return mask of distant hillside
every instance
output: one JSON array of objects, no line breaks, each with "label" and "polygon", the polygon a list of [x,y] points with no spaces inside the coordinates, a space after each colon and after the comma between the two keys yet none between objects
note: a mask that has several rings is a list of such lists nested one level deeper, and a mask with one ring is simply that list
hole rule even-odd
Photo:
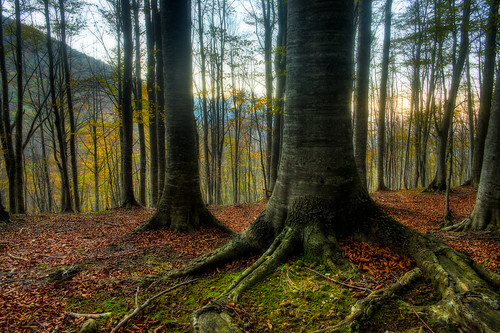
[{"label": "distant hillside", "polygon": [[[42,59],[44,66],[47,61],[46,34],[32,26],[22,25],[23,49],[23,55],[25,58],[25,65],[28,69],[37,67],[40,63],[39,59]],[[87,55],[75,49],[68,47],[68,54],[70,57],[72,74],[74,74],[76,79],[81,78],[88,78],[94,76],[94,74],[103,75],[110,75],[113,69],[106,63],[100,60]],[[15,50],[15,23],[11,18],[2,17],[2,21],[4,32],[4,43],[9,70],[9,72],[15,72],[15,68],[13,62]],[[56,67],[59,63],[59,56],[61,43],[53,38],[53,44]]]}]

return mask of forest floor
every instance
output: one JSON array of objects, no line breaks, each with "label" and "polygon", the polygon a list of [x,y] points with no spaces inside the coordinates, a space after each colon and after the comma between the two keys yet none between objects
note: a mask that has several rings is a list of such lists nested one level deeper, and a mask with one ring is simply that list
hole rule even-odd
[{"label": "forest floor", "polygon": [[[139,208],[133,210],[117,209],[93,213],[71,214],[45,214],[30,216],[14,216],[14,222],[0,229],[0,332],[76,332],[87,317],[72,317],[71,313],[112,313],[98,320],[101,332],[108,332],[139,305],[159,292],[182,282],[187,283],[158,298],[125,325],[121,332],[182,332],[189,329],[192,311],[216,298],[239,272],[250,264],[255,258],[234,262],[207,274],[192,282],[181,280],[156,283],[147,288],[141,288],[126,279],[180,267],[193,258],[202,255],[228,240],[227,236],[216,230],[203,229],[193,234],[182,235],[169,231],[154,231],[137,234],[130,232],[153,214],[152,210]],[[388,286],[413,267],[414,263],[377,244],[370,244],[344,238],[341,242],[347,256],[359,267],[367,272],[363,281],[354,281],[331,275],[323,264],[307,257],[299,257],[283,265],[267,279],[245,294],[237,304],[229,303],[224,305],[247,332],[296,332],[316,330],[336,324],[348,314],[351,306],[370,291]],[[494,272],[500,273],[500,237],[498,233],[488,232],[455,233],[440,231],[444,209],[444,195],[440,193],[422,193],[417,190],[394,192],[390,191],[373,193],[373,198],[382,205],[384,210],[403,223],[423,232],[430,232],[456,249],[467,254]],[[381,306],[368,322],[359,327],[358,332],[412,331],[423,332],[428,331],[423,321],[411,311],[414,306],[429,304],[438,301],[429,281],[421,281],[398,299]],[[213,214],[236,232],[240,232],[255,219],[265,206],[265,200],[251,204],[238,204],[222,207],[210,207]],[[475,199],[475,190],[467,186],[452,190],[451,205],[455,224],[471,214]],[[67,281],[53,281],[54,273],[78,264],[79,272]],[[435,327],[434,332],[452,332],[451,328]],[[351,287],[342,286],[332,280],[343,282]]]}]

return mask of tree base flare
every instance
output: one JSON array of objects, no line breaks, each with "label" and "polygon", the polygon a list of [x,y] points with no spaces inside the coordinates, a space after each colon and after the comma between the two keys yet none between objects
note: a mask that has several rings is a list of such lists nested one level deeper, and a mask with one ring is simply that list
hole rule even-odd
[{"label": "tree base flare", "polygon": [[210,213],[206,207],[200,206],[199,208],[191,207],[188,209],[177,210],[177,211],[157,209],[156,213],[147,221],[142,224],[135,229],[135,232],[139,232],[172,228],[177,232],[182,233],[192,233],[198,230],[201,226],[212,227],[219,229],[231,235],[235,234],[232,230],[219,221]]}]

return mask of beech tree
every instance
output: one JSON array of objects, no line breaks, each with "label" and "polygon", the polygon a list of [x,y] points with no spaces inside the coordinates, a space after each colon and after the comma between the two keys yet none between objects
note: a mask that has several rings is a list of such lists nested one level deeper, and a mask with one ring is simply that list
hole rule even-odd
[{"label": "beech tree", "polygon": [[122,87],[123,87],[121,111],[122,111],[122,127],[123,131],[122,150],[122,207],[138,205],[134,195],[133,178],[133,122],[132,99],[132,63],[133,49],[132,34],[131,9],[129,0],[121,0],[122,25],[124,44],[124,59],[123,80]]},{"label": "beech tree", "polygon": [[55,75],[54,54],[52,44],[51,27],[49,9],[49,0],[44,0],[44,9],[47,33],[47,38],[48,68],[49,84],[51,100],[51,107],[54,118],[54,124],[57,134],[57,141],[59,148],[60,160],[58,163],[58,168],[60,169],[62,186],[61,187],[61,212],[73,212],[68,166],[67,164],[68,156],[67,158],[66,137],[63,113],[57,100],[57,94],[55,82],[56,80]]},{"label": "beech tree", "polygon": [[449,133],[452,126],[453,116],[460,83],[466,57],[468,53],[469,43],[469,23],[471,3],[470,0],[465,0],[463,4],[463,13],[460,31],[461,35],[458,54],[458,58],[453,64],[453,72],[449,94],[445,102],[443,117],[437,133],[438,140],[437,144],[436,161],[435,174],[434,178],[427,187],[427,190],[436,190],[440,191],[446,189],[446,154],[448,146]]},{"label": "beech tree", "polygon": [[139,230],[171,228],[179,232],[191,232],[204,225],[224,227],[211,215],[202,199],[199,174],[198,153],[198,144],[194,114],[194,103],[192,89],[191,31],[191,8],[190,1],[161,0],[161,16],[163,42],[162,49],[164,64],[164,89],[167,144],[167,168],[165,182],[165,187],[156,212],[150,220],[140,226]]},{"label": "beech tree", "polygon": [[15,168],[16,172],[15,177],[15,187],[16,191],[15,195],[16,209],[16,213],[25,213],[24,190],[24,180],[23,147],[23,124],[24,106],[23,102],[24,96],[23,73],[23,63],[22,36],[21,31],[22,27],[21,22],[21,9],[19,0],[15,0],[14,3],[15,10],[16,40],[16,60],[15,58],[17,85],[17,109],[15,121],[15,127],[16,131],[14,140],[15,144],[14,150],[15,154]]},{"label": "beech tree", "polygon": [[155,77],[156,77],[155,68],[155,44],[152,7],[149,0],[145,0],[144,10],[145,16],[146,45],[147,49],[147,66],[146,81],[148,101],[149,136],[150,164],[150,183],[151,187],[150,192],[150,206],[156,207],[158,200],[158,196],[159,192],[158,187],[158,165],[157,132],[157,123],[158,119],[156,110]]},{"label": "beech tree", "polygon": [[70,126],[69,140],[70,148],[70,155],[72,174],[74,207],[77,212],[81,211],[80,204],[80,198],[79,191],[77,154],[76,143],[76,127],[73,106],[72,86],[69,60],[67,52],[66,35],[66,22],[65,5],[68,6],[68,3],[65,4],[63,0],[59,0],[60,20],[61,43],[62,57],[64,73],[65,88],[67,99],[67,103]]},{"label": "beech tree", "polygon": [[492,97],[495,67],[496,47],[496,39],[498,27],[498,11],[500,0],[491,0],[490,3],[488,23],[487,22],[483,74],[483,80],[481,86],[480,105],[476,135],[474,139],[472,167],[471,174],[471,185],[478,186],[480,179],[485,146],[485,139],[489,121]]},{"label": "beech tree", "polygon": [[15,181],[16,177],[15,156],[14,146],[12,141],[13,135],[12,136],[10,113],[9,101],[8,70],[6,64],[5,53],[3,27],[3,2],[0,2],[0,18],[2,21],[0,25],[0,70],[2,82],[2,94],[0,130],[1,141],[7,175],[8,179],[9,187],[8,191],[9,195],[9,209],[12,213],[16,212],[16,185]]},{"label": "beech tree", "polygon": [[379,191],[388,189],[387,188],[384,181],[384,153],[386,141],[385,138],[386,107],[387,95],[387,86],[389,70],[389,59],[391,39],[392,4],[392,0],[386,0],[385,5],[385,24],[384,33],[383,50],[382,69],[380,87],[379,114],[377,133],[376,180],[376,189]]},{"label": "beech tree", "polygon": [[475,206],[473,211],[469,218],[456,225],[447,228],[445,229],[457,231],[495,229],[500,229],[500,165],[499,161],[500,155],[500,71],[496,79],[493,104],[490,117],[484,149],[484,158],[482,164],[481,176],[478,189]]},{"label": "beech tree", "polygon": [[371,34],[372,0],[359,0],[359,20],[358,39],[357,62],[356,85],[356,90],[355,94],[356,98],[354,118],[354,152],[359,175],[364,186],[367,186],[366,164],[368,125],[368,119],[369,113],[368,109],[369,99],[369,82],[370,66]]},{"label": "beech tree", "polygon": [[[459,326],[462,330],[472,332],[492,332],[500,330],[499,292],[500,278],[430,235],[420,233],[399,223],[381,211],[369,196],[358,175],[353,152],[350,104],[352,75],[353,3],[341,0],[288,0],[287,74],[286,81],[287,111],[284,117],[283,150],[277,181],[272,195],[264,211],[249,228],[223,246],[204,256],[193,261],[180,270],[164,273],[168,277],[204,272],[209,268],[251,253],[261,253],[261,257],[240,275],[222,295],[220,301],[227,299],[237,300],[242,293],[293,256],[302,252],[321,258],[333,271],[347,277],[354,278],[360,274],[343,255],[336,235],[356,235],[388,246],[396,252],[410,256],[420,268],[404,278],[406,282],[421,272],[431,279],[442,297],[441,301],[422,310],[428,317]],[[392,292],[377,291],[356,307],[350,316],[335,328],[349,329],[367,316],[368,308],[385,297],[390,297]],[[223,309],[214,302],[194,314],[194,329],[203,332],[209,327],[221,332],[223,328],[212,328],[216,322],[227,323],[213,319]],[[177,56],[170,59],[182,62],[190,57]],[[178,63],[165,67],[180,69]],[[169,53],[175,54],[176,48],[171,45]],[[176,19],[187,16],[177,13]],[[190,78],[187,71],[182,75]],[[166,0],[166,9],[171,1]]]},{"label": "beech tree", "polygon": [[146,153],[146,148],[145,129],[143,115],[143,95],[142,91],[143,87],[141,73],[141,59],[139,13],[139,0],[132,0],[132,6],[134,21],[135,54],[135,85],[134,90],[136,118],[137,120],[137,128],[139,136],[140,153],[139,172],[140,177],[139,182],[139,202],[142,206],[146,204],[146,172],[147,168]]}]

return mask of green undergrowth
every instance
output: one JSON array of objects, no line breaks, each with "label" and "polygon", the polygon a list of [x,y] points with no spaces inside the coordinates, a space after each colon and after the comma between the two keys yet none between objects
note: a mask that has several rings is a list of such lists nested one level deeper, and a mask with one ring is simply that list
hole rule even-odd
[{"label": "green undergrowth", "polygon": [[[237,303],[221,303],[239,324],[244,332],[309,332],[335,325],[347,316],[358,297],[347,289],[331,282],[306,269],[311,268],[337,280],[322,263],[312,258],[304,256],[281,266],[261,282],[243,294]],[[242,270],[227,272],[220,271],[200,277],[197,281],[174,290],[159,298],[126,325],[128,331],[139,332],[186,332],[189,328],[193,311],[212,301],[218,302],[218,298]],[[411,332],[424,326],[412,311],[409,304],[416,306],[433,304],[438,301],[428,281],[422,281],[400,297],[392,299],[379,306],[368,321],[356,328],[353,332]],[[87,297],[80,296],[74,297],[69,302],[68,311],[82,313],[97,313],[112,312],[111,317],[98,319],[102,332],[107,332],[135,308],[135,295],[138,294],[138,304],[181,281],[170,281],[162,284],[158,283],[146,289],[137,291],[136,286],[119,287]],[[433,326],[434,332],[447,333],[453,331],[440,327]]]}]

